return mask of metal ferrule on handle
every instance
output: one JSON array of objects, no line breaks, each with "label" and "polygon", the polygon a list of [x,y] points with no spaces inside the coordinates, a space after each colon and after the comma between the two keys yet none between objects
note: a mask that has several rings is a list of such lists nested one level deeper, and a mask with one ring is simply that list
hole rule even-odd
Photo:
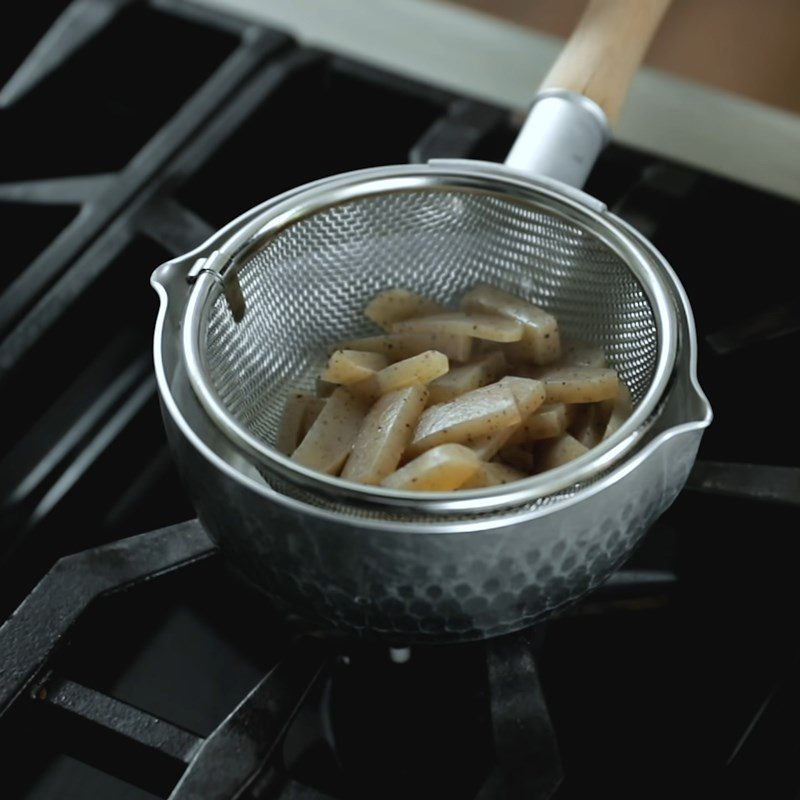
[{"label": "metal ferrule on handle", "polygon": [[576,92],[558,89],[542,91],[536,96],[526,121],[505,162],[506,166],[531,174],[547,176],[577,188],[583,186],[598,156],[611,138],[611,130],[604,112],[594,101]]},{"label": "metal ferrule on handle", "polygon": [[596,159],[611,137],[611,128],[616,124],[634,76],[671,0],[589,0],[585,11],[557,60],[544,78],[526,121],[505,163],[508,167],[535,175],[543,175],[577,188],[583,186]]}]

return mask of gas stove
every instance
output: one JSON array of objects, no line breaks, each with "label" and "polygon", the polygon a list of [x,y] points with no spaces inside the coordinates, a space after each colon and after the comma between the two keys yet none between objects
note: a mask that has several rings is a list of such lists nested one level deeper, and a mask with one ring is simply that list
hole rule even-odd
[{"label": "gas stove", "polygon": [[584,601],[534,629],[484,643],[397,651],[323,638],[276,614],[231,576],[192,512],[169,457],[160,419],[150,354],[156,302],[148,277],[156,265],[199,244],[223,223],[266,198],[306,181],[351,169],[444,156],[502,160],[516,133],[515,117],[504,110],[300,45],[283,33],[178,0],[55,0],[18,13],[2,32],[0,200],[6,243],[0,286],[0,380],[7,420],[0,433],[0,740],[6,757],[0,790],[2,798],[497,798],[672,797],[691,793],[794,797],[800,786],[794,767],[800,738],[791,722],[800,709],[796,580],[800,483],[790,389],[800,336],[800,279],[790,263],[800,205],[644,153],[613,145],[602,155],[586,188],[652,239],[679,273],[695,308],[700,339],[700,380],[716,412],[688,487],[621,572]]}]

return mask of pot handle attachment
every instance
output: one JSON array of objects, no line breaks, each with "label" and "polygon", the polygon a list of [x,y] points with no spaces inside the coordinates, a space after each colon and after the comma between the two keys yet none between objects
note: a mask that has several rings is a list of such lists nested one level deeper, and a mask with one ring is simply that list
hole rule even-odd
[{"label": "pot handle attachment", "polygon": [[505,162],[507,166],[535,174],[546,175],[579,188],[583,185],[598,155],[610,138],[610,127],[616,124],[634,76],[671,0],[590,0],[586,10],[565,46],[543,81],[527,119]]}]

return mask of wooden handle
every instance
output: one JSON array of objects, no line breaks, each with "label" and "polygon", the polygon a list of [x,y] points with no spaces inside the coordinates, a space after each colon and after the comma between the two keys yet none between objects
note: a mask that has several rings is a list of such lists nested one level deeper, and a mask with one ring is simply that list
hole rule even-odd
[{"label": "wooden handle", "polygon": [[612,127],[616,123],[634,75],[671,0],[590,0],[587,8],[563,50],[544,80],[541,89],[564,89],[580,93],[596,102],[603,109]]}]

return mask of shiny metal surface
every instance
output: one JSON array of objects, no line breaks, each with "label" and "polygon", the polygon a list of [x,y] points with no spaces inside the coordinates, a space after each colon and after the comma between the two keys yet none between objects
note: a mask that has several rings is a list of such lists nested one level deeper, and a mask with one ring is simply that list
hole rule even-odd
[{"label": "shiny metal surface", "polygon": [[[185,484],[201,520],[236,569],[281,605],[329,630],[399,645],[417,642],[466,641],[524,628],[603,582],[624,559],[648,527],[674,499],[687,479],[704,428],[709,424],[712,414],[695,376],[696,343],[690,306],[670,267],[660,261],[667,303],[674,309],[678,345],[669,387],[651,424],[629,456],[588,485],[577,487],[557,502],[507,509],[488,514],[407,520],[361,517],[334,507],[313,505],[269,486],[247,456],[213,422],[187,379],[180,332],[190,292],[185,276],[195,261],[255,233],[253,222],[272,205],[292,198],[287,194],[248,212],[192,253],[161,266],[152,278],[161,301],[154,344],[155,367],[169,439]],[[613,222],[644,250],[650,246],[620,220]]]},{"label": "shiny metal surface", "polygon": [[583,186],[599,154],[611,138],[610,128],[604,112],[595,102],[580,94],[566,90],[552,89],[536,94],[523,127],[505,161],[505,165],[538,176],[548,176],[571,186]]},{"label": "shiny metal surface", "polygon": [[[207,413],[236,446],[248,453],[268,480],[283,493],[358,516],[420,517],[429,514],[480,513],[499,508],[553,502],[577,484],[595,479],[638,446],[649,429],[674,370],[678,333],[675,299],[669,293],[667,269],[659,255],[597,203],[584,203],[579,190],[562,191],[558,182],[529,178],[496,164],[439,161],[432,165],[382,168],[336,176],[274,201],[204,259],[187,305],[181,336],[188,377]],[[635,412],[615,436],[564,467],[509,485],[452,494],[402,492],[350,483],[300,467],[272,448],[286,396],[294,387],[311,388],[331,342],[376,331],[361,313],[365,304],[379,289],[405,285],[444,302],[455,301],[467,289],[484,281],[546,306],[556,315],[565,335],[598,342],[632,390]],[[237,323],[224,285],[235,277],[244,297],[244,317]]]}]

